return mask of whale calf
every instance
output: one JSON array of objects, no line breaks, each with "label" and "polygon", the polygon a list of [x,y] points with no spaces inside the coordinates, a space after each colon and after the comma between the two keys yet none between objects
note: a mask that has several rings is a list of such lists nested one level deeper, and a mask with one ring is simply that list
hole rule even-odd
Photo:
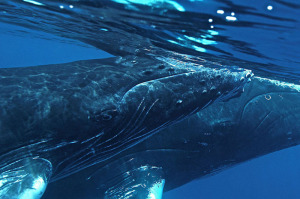
[{"label": "whale calf", "polygon": [[81,61],[64,64],[19,68],[0,69],[0,119],[0,140],[1,144],[0,155],[0,198],[40,198],[49,182],[58,180],[103,161],[107,160],[136,144],[162,129],[184,119],[217,101],[224,101],[240,94],[252,75],[250,71],[244,70],[232,71],[222,68],[216,69],[200,67],[196,70],[187,68],[175,67],[164,62],[152,61],[146,58],[136,59],[133,66],[127,64],[126,57]]},{"label": "whale calf", "polygon": [[[290,83],[253,76],[251,82],[244,86],[245,91],[238,97],[226,102],[216,103],[198,112],[194,115],[174,125],[168,127],[157,134],[109,160],[57,182],[50,186],[44,197],[46,199],[53,197],[62,198],[70,197],[75,199],[85,197],[90,199],[99,198],[145,198],[152,194],[157,194],[157,198],[161,198],[162,190],[167,191],[199,178],[211,175],[238,164],[257,157],[292,146],[298,145],[300,141],[299,123],[300,117],[300,86]],[[160,189],[153,191],[158,185]],[[113,167],[114,172],[110,172]]]}]

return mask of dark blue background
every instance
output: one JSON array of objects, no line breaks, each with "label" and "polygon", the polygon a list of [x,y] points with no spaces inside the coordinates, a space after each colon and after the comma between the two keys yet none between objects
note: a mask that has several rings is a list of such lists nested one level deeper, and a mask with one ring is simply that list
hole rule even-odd
[{"label": "dark blue background", "polygon": [[299,159],[300,155],[300,146],[298,146],[267,155],[250,161],[224,171],[216,175],[195,181],[169,192],[164,195],[164,199],[196,199],[200,198],[207,199],[300,199],[300,163]]},{"label": "dark blue background", "polygon": [[[164,195],[164,199],[204,198],[209,199],[264,199],[268,198],[277,199],[300,199],[300,146],[288,149],[265,156],[248,162],[227,170],[216,175],[192,182],[175,190],[169,192]],[[110,55],[92,47],[87,46],[78,42],[64,39],[42,33],[29,31],[22,28],[4,24],[0,24],[0,67],[16,67],[31,66],[45,64],[61,63],[79,60],[102,58],[110,56]]]}]

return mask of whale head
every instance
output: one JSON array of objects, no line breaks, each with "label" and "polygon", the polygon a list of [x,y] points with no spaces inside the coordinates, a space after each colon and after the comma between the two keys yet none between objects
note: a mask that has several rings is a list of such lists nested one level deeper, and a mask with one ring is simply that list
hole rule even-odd
[{"label": "whale head", "polygon": [[137,143],[142,141],[160,130],[170,125],[182,120],[215,102],[228,100],[240,94],[243,90],[244,85],[249,81],[252,75],[250,71],[238,71],[233,72],[227,69],[221,69],[219,70],[207,68],[203,68],[198,71],[178,74],[168,76],[143,82],[135,85],[128,90],[120,99],[116,105],[97,114],[95,118],[99,126],[102,130],[102,138],[95,148],[101,154],[101,158],[105,157],[109,157],[117,151],[121,151]]}]

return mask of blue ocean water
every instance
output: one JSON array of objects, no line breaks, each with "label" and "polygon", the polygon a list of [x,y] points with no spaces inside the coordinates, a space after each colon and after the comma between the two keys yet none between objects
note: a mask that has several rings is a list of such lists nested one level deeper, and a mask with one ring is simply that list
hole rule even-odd
[{"label": "blue ocean water", "polygon": [[[292,1],[206,1],[202,1],[178,1],[169,5],[167,0],[168,9],[175,11],[170,20],[159,28],[159,23],[149,27],[144,27],[140,24],[131,27],[140,27],[135,31],[140,31],[149,30],[150,34],[154,32],[157,37],[153,39],[158,47],[171,49],[188,54],[193,54],[197,53],[206,59],[212,56],[220,58],[221,62],[228,65],[233,64],[253,70],[256,74],[299,84],[300,68],[300,38],[299,34],[300,30],[300,5]],[[298,159],[300,153],[300,147],[293,147],[242,164],[213,176],[194,181],[181,187],[166,193],[163,198],[246,198],[252,199],[267,198],[300,198],[299,184],[300,166]],[[22,67],[47,64],[63,63],[78,60],[112,57],[113,52],[119,52],[114,45],[110,51],[100,45],[114,44],[108,41],[96,43],[99,38],[89,41],[77,32],[73,35],[71,30],[59,35],[55,34],[64,28],[58,25],[54,32],[51,27],[57,25],[46,21],[41,23],[45,23],[46,28],[34,27],[35,23],[30,22],[26,23],[27,18],[21,15],[5,18],[5,4],[0,4],[2,21],[0,25],[0,59],[2,68],[13,67]],[[21,2],[28,10],[32,9],[38,12],[39,6],[31,7],[32,2]],[[126,3],[129,1],[119,1],[130,5],[128,9],[138,10],[143,5]],[[72,5],[67,1],[57,2],[54,1],[59,13],[60,6]],[[188,13],[179,19],[176,17],[177,12]],[[101,27],[103,32],[112,27]],[[59,24],[63,24],[62,19],[57,18]],[[91,32],[82,32],[92,37]],[[20,1],[10,1],[16,4]],[[22,23],[16,20],[23,19]],[[137,46],[131,43],[132,48]],[[155,3],[152,7],[158,6]]]}]

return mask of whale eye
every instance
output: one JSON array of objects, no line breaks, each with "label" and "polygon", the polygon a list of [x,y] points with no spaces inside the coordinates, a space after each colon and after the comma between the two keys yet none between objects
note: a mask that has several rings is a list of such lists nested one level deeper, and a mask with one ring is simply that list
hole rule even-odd
[{"label": "whale eye", "polygon": [[118,112],[115,108],[114,110],[106,110],[101,112],[101,119],[104,121],[108,121],[110,120],[118,114]]},{"label": "whale eye", "polygon": [[149,75],[150,75],[154,72],[147,70],[149,71],[144,71],[143,74],[148,76]]},{"label": "whale eye", "polygon": [[102,114],[102,120],[103,120],[107,121],[112,119],[112,116],[107,114]]}]

